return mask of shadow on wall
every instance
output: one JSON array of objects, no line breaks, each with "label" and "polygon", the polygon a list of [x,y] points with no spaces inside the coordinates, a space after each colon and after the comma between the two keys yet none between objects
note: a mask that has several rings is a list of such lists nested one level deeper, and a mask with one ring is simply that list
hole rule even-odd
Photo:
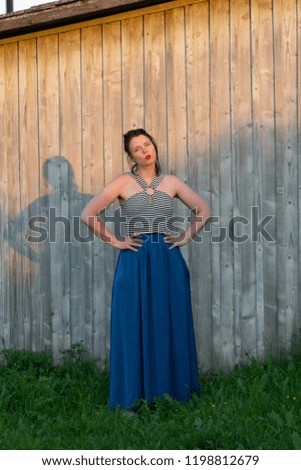
[{"label": "shadow on wall", "polygon": [[64,243],[70,244],[71,246],[82,245],[92,240],[93,236],[85,225],[81,222],[80,217],[81,211],[91,198],[89,194],[80,193],[74,179],[74,175],[72,167],[65,157],[57,156],[45,160],[43,167],[43,175],[51,190],[48,194],[35,200],[11,221],[9,232],[9,243],[14,249],[34,262],[44,264],[43,258],[49,255],[52,243],[60,250],[62,255]]},{"label": "shadow on wall", "polygon": [[95,273],[101,271],[102,244],[80,220],[80,214],[92,196],[78,191],[72,167],[66,158],[61,156],[55,156],[46,160],[43,167],[43,175],[52,190],[46,195],[38,198],[20,212],[8,225],[6,236],[8,244],[14,251],[9,255],[14,259],[13,263],[9,262],[9,287],[7,291],[9,296],[6,307],[10,313],[10,340],[6,347],[53,351],[54,357],[62,350],[70,347],[72,343],[83,341],[91,347],[93,318],[92,317],[95,305],[93,286],[100,281]]}]

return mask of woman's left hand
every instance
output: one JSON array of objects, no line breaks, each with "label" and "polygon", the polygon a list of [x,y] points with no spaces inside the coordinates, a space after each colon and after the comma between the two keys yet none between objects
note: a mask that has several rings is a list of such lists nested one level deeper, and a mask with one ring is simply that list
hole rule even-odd
[{"label": "woman's left hand", "polygon": [[180,247],[186,245],[189,241],[189,237],[188,239],[184,232],[179,235],[173,235],[173,234],[169,232],[166,232],[163,234],[167,236],[164,238],[164,242],[167,243],[172,244],[171,247],[169,247],[170,250],[176,247]]}]

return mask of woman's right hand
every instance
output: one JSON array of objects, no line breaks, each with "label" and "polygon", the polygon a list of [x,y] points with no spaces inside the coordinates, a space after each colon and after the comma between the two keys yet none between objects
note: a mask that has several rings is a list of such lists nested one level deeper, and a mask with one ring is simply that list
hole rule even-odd
[{"label": "woman's right hand", "polygon": [[136,238],[137,236],[142,235],[139,233],[135,233],[131,235],[126,237],[122,240],[116,240],[112,246],[117,249],[124,250],[128,249],[132,251],[138,252],[138,249],[142,247],[143,241],[142,239]]}]

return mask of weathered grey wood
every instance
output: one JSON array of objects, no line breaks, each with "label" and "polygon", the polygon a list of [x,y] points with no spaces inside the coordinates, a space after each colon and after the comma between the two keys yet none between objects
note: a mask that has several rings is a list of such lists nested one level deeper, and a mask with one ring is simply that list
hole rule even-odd
[{"label": "weathered grey wood", "polygon": [[[136,17],[127,19],[122,21],[122,85],[123,107],[122,111],[123,131],[126,132],[131,129],[144,127],[144,116],[145,104],[144,89],[145,77],[144,73],[143,26],[143,17]],[[124,168],[127,169],[128,165],[126,157],[124,159]]]},{"label": "weathered grey wood", "polygon": [[[183,155],[187,154],[187,106],[186,73],[185,28],[185,12],[183,8],[176,8],[165,13],[166,43],[166,79],[167,101],[167,131],[168,153],[168,163],[169,173],[175,174],[184,181],[187,181],[187,158],[183,159]],[[187,218],[190,212],[188,208],[179,201],[175,199],[174,208],[177,215],[185,220],[185,223],[180,223],[180,231],[187,227]],[[182,248],[182,254],[188,263],[189,245]],[[178,126],[179,131],[175,133],[174,129]]]},{"label": "weathered grey wood", "polygon": [[250,68],[246,67],[246,61],[251,59],[251,48],[250,25],[251,14],[248,0],[241,0],[230,3],[231,46],[231,68],[232,150],[233,160],[232,175],[233,209],[234,225],[229,234],[233,237],[238,237],[238,241],[233,244],[234,274],[235,341],[235,359],[239,360],[244,357],[244,351],[250,352],[250,344],[254,344],[256,309],[255,285],[256,281],[255,268],[255,247],[251,240],[251,208],[254,204],[254,195],[252,189],[254,185],[254,173],[252,154],[252,97]]},{"label": "weathered grey wood", "polygon": [[300,326],[300,319],[297,314],[300,310],[299,297],[300,275],[300,267],[298,257],[298,174],[298,150],[296,130],[297,116],[297,89],[296,36],[295,32],[296,26],[295,8],[296,2],[291,0],[284,2],[280,0],[274,0],[274,33],[275,55],[275,81],[276,143],[277,227],[278,255],[278,285],[282,285],[282,289],[278,289],[278,301],[279,343],[280,347],[287,347]]},{"label": "weathered grey wood", "polygon": [[[195,5],[187,5],[186,10],[186,57],[187,79],[186,87],[187,93],[187,179],[192,188],[199,193],[211,206],[210,119],[210,93],[209,70],[209,56],[208,52],[209,44],[209,10],[208,3],[202,3]],[[189,245],[189,261],[194,319],[196,340],[198,345],[199,365],[206,370],[212,366],[212,316],[207,313],[212,311],[211,281],[212,277],[212,266],[210,234],[203,232],[198,239]]]},{"label": "weathered grey wood", "polygon": [[[60,34],[59,38],[60,104],[60,154],[68,159],[68,165],[62,164],[59,168],[59,176],[61,171],[61,181],[63,185],[60,192],[61,196],[57,208],[63,217],[68,217],[70,228],[72,228],[74,216],[78,216],[80,204],[79,198],[82,186],[82,155],[81,88],[81,67],[80,63],[81,45],[81,36],[80,29]],[[64,307],[61,312],[63,325],[63,343],[65,347],[73,343],[78,343],[82,338],[83,327],[84,323],[83,316],[82,300],[85,294],[81,292],[83,281],[83,277],[81,245],[74,242],[71,229],[70,241],[65,243],[61,240],[64,255],[54,273],[54,277],[60,265],[63,273],[63,296],[62,300]],[[52,294],[55,296],[55,289]]]},{"label": "weathered grey wood", "polygon": [[[232,173],[230,113],[231,96],[229,91],[230,74],[229,51],[230,43],[228,23],[229,19],[229,5],[221,0],[210,4],[210,28],[211,72],[211,145],[213,198],[212,203],[214,214],[219,217],[219,226],[227,228],[233,212],[232,207],[232,192],[231,177]],[[233,340],[234,322],[233,273],[233,245],[227,235],[223,241],[213,244],[213,323],[213,348],[215,352],[216,362],[226,367],[234,362],[234,344]]]},{"label": "weathered grey wood", "polygon": [[[102,25],[84,28],[82,32],[82,124],[83,132],[82,136],[83,154],[83,193],[93,195],[100,191],[103,185],[105,164],[103,157],[103,130],[104,126],[103,111],[103,82],[102,78],[103,64]],[[94,242],[85,243],[84,264],[82,268],[85,273],[85,280],[83,288],[85,292],[85,298],[84,313],[85,317],[84,336],[84,343],[96,358],[101,354],[104,363],[106,357],[105,340],[107,334],[104,323],[106,308],[103,300],[106,274],[104,269],[105,245],[95,237]]]},{"label": "weathered grey wood", "polygon": [[[31,216],[34,217],[40,214],[48,220],[51,198],[50,194],[53,190],[51,183],[48,179],[48,167],[50,164],[49,159],[60,154],[59,97],[59,62],[58,58],[59,42],[58,35],[51,35],[37,38],[38,93],[39,138],[40,178],[40,190],[37,198],[31,205]],[[39,298],[40,306],[42,312],[43,322],[43,335],[42,340],[44,345],[43,349],[53,352],[54,356],[58,358],[58,353],[57,349],[53,347],[53,324],[56,320],[55,314],[52,310],[51,299],[51,283],[50,285],[51,274],[50,253],[51,245],[49,239],[49,222],[45,224],[48,231],[48,237],[44,242],[38,243],[32,243],[38,252],[38,257],[36,263],[36,273],[33,293],[33,297]]]},{"label": "weathered grey wood", "polygon": [[[273,58],[270,52],[270,44],[272,44],[272,15],[271,2],[267,1],[252,5],[251,16],[253,18],[251,35],[252,41],[252,63],[254,64],[252,76],[253,118],[253,156],[254,178],[254,204],[261,216],[263,212],[263,186],[269,181],[263,181],[267,172],[271,172],[269,186],[273,179],[274,133],[274,118],[273,85]],[[258,241],[254,244],[255,250],[255,289],[256,309],[251,319],[246,318],[244,333],[247,345],[253,344],[253,355],[262,355],[264,351],[264,318],[265,314],[264,305],[264,297],[266,293],[264,289],[264,250],[262,237],[260,235]],[[250,338],[250,328],[256,339]],[[273,276],[273,267],[269,275]]]},{"label": "weathered grey wood", "polygon": [[[175,173],[203,196],[211,205],[217,220],[202,233],[203,243],[193,242],[182,250],[189,265],[199,364],[203,368],[230,367],[252,355],[261,358],[270,350],[288,349],[300,325],[300,235],[301,177],[300,100],[298,96],[300,85],[300,0],[233,0],[226,2],[219,0],[178,0],[144,9],[37,33],[0,42],[0,251],[0,338],[5,347],[50,350],[57,361],[61,350],[81,340],[92,357],[100,358],[103,366],[108,366],[111,293],[113,275],[118,252],[97,239],[80,244],[75,235],[87,235],[82,225],[77,225],[81,210],[90,198],[127,167],[122,145],[122,133],[133,127],[144,126],[157,139],[163,171]],[[29,218],[39,215],[46,218],[43,227],[47,236],[43,242],[25,244]],[[277,216],[265,227],[273,240],[252,239],[252,205],[258,208],[258,223],[267,215]],[[228,225],[232,216],[241,217],[232,229]],[[247,234],[244,244],[232,239]],[[178,214],[186,214],[184,206],[177,205]],[[113,217],[115,206],[111,205],[106,214]]]},{"label": "weathered grey wood", "polygon": [[[25,229],[24,234],[26,237],[26,221],[29,220],[29,206],[39,192],[39,151],[38,146],[37,79],[37,38],[24,41],[19,45],[19,110],[20,162],[19,166],[20,170],[20,205],[25,208],[15,220],[20,222]],[[18,316],[23,323],[21,329],[24,333],[24,337],[22,342],[25,349],[31,348],[40,350],[42,346],[40,342],[42,338],[42,310],[40,307],[39,296],[32,297],[30,293],[35,279],[35,266],[31,266],[31,260],[26,256],[21,257],[21,270],[20,268],[22,292],[19,306],[23,307],[18,309]],[[22,240],[20,244],[26,250],[26,241]]]},{"label": "weathered grey wood", "polygon": [[[168,154],[167,133],[166,84],[166,67],[164,51],[165,45],[164,35],[165,33],[165,23],[164,12],[159,13],[144,15],[144,53],[145,75],[144,93],[145,97],[145,126],[152,135],[156,136],[156,140],[158,144],[159,155],[162,161],[162,170],[166,171],[169,163],[165,160]],[[164,104],[164,106],[160,106],[160,103]]]},{"label": "weathered grey wood", "polygon": [[[0,343],[1,347],[8,347],[11,343],[11,298],[9,288],[9,262],[8,233],[9,222],[8,203],[9,186],[8,173],[8,150],[12,144],[10,135],[11,129],[7,127],[5,117],[11,119],[17,119],[16,107],[10,105],[11,98],[7,99],[10,83],[9,54],[10,50],[16,51],[16,47],[8,46],[2,49],[0,57],[0,70],[2,70],[0,84],[0,104],[1,108],[0,119],[0,130],[2,138],[0,142],[1,147],[0,170],[0,179],[1,183],[0,194],[0,212],[1,216],[0,221],[0,287]],[[12,73],[16,73],[14,66]]]},{"label": "weathered grey wood", "polygon": [[[104,122],[106,122],[104,136],[104,149],[103,154],[105,162],[104,185],[108,184],[113,178],[122,172],[123,165],[122,136],[122,120],[121,85],[122,81],[121,68],[122,61],[120,44],[121,42],[121,25],[120,20],[103,26],[103,58],[104,68],[103,72],[104,88]],[[118,251],[106,244],[105,251],[104,267],[106,274],[106,281],[104,286],[102,286],[103,294],[101,301],[105,303],[105,315],[103,321],[103,332],[105,357],[108,357],[110,344],[109,340],[111,296],[113,276],[118,254]],[[111,218],[113,217],[115,205],[113,204],[106,210],[106,214]],[[114,230],[114,226],[111,221],[108,225],[112,232]]]},{"label": "weathered grey wood", "polygon": [[[300,121],[301,111],[301,100],[299,96],[299,91],[301,88],[301,46],[300,47],[301,39],[301,3],[299,0],[297,4],[297,59],[297,75],[298,79],[297,86],[297,92],[298,96],[297,105],[297,123],[296,127],[297,135],[297,139],[298,143],[297,152],[298,160],[297,158],[298,174],[298,203],[299,211],[297,215],[298,219],[299,246],[299,266],[301,266],[301,235],[300,237],[301,229],[301,125]],[[301,282],[301,279],[299,279],[299,312],[301,308],[301,290],[300,286]],[[299,322],[300,320],[299,316],[298,318]],[[300,278],[300,271],[299,276]]]},{"label": "weathered grey wood", "polygon": [[4,313],[5,322],[4,325],[4,342],[5,347],[13,346],[18,347],[23,340],[22,321],[22,311],[18,317],[20,302],[22,306],[22,274],[20,270],[22,256],[20,253],[22,249],[22,241],[18,235],[20,227],[20,223],[14,219],[20,211],[19,153],[18,118],[18,48],[17,44],[12,44],[3,47],[4,68],[1,72],[3,77],[0,81],[4,84],[4,100],[2,104],[2,113],[1,118],[3,121],[2,127],[4,134],[1,139],[1,144],[2,150],[0,154],[5,154],[7,193],[5,200],[7,205],[2,209],[7,216],[3,222],[8,221],[7,225],[4,229],[7,236],[7,243],[5,244],[7,264],[4,269],[6,278],[4,282],[7,297],[5,302],[6,306],[9,310]]}]

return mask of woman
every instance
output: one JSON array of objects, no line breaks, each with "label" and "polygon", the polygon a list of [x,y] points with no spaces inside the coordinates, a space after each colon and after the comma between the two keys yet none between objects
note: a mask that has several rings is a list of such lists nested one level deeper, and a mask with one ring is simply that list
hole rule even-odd
[{"label": "woman", "polygon": [[[198,372],[190,295],[189,272],[179,248],[189,242],[203,227],[212,213],[205,201],[188,186],[175,176],[161,174],[156,141],[143,129],[134,129],[124,135],[124,147],[132,170],[117,177],[89,202],[82,214],[82,219],[96,235],[111,246],[120,250],[114,278],[112,296],[110,371],[110,409],[114,408],[118,405],[125,409],[136,409],[141,398],[151,403],[156,398],[168,394],[175,399],[182,401],[189,400],[192,392],[199,393]],[[121,206],[121,212],[126,224],[127,234],[123,240],[118,239],[98,217],[117,197]],[[174,197],[178,198],[197,215],[182,234],[172,234],[169,230],[172,223],[172,205]]]}]

